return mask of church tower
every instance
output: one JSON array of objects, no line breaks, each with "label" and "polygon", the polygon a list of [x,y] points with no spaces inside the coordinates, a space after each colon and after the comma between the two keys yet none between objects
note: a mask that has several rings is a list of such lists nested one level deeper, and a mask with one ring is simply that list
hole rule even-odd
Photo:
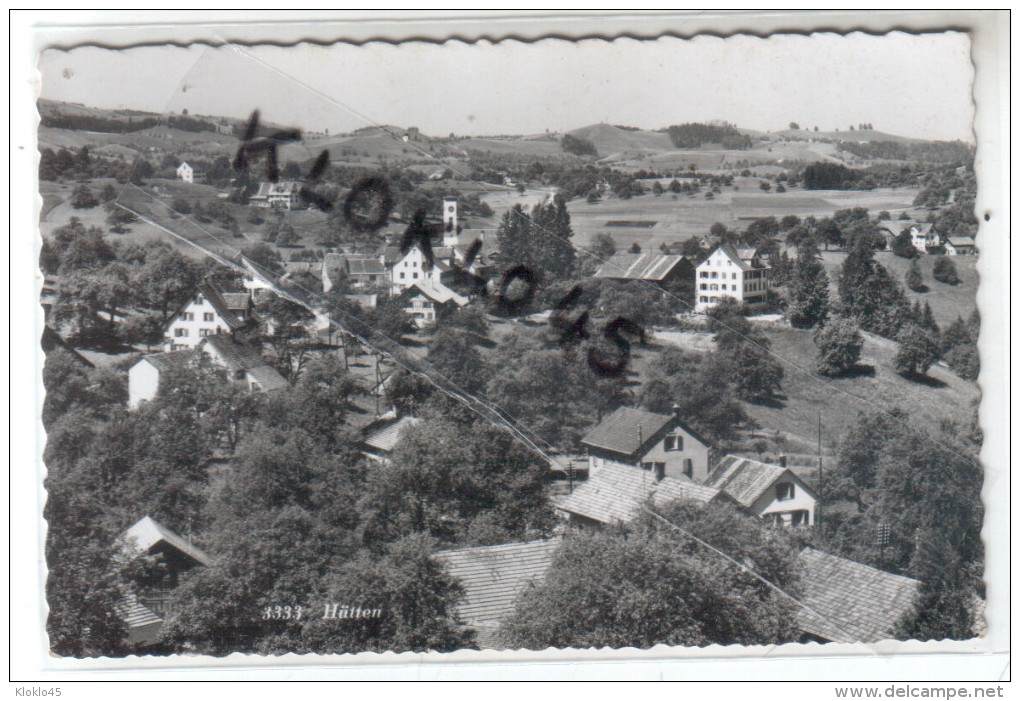
[{"label": "church tower", "polygon": [[458,232],[459,230],[457,216],[457,200],[454,198],[444,198],[443,203],[443,247],[450,247],[456,246],[458,242]]}]

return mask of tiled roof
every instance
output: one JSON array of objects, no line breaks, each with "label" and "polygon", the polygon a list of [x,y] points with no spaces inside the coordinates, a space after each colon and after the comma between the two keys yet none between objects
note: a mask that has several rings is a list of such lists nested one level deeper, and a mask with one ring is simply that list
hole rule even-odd
[{"label": "tiled roof", "polygon": [[354,275],[384,275],[386,271],[382,262],[377,258],[349,257],[346,260],[349,274]]},{"label": "tiled roof", "polygon": [[464,591],[463,598],[457,607],[458,616],[468,625],[481,627],[483,632],[491,632],[503,618],[512,613],[517,598],[529,583],[538,583],[545,575],[560,544],[560,538],[553,539],[437,552],[433,557],[446,566],[448,573],[458,580]]},{"label": "tiled roof", "polygon": [[973,238],[967,237],[950,236],[947,240],[951,244],[955,247],[968,246],[974,246],[975,242]]},{"label": "tiled roof", "polygon": [[379,422],[366,428],[366,435],[363,442],[371,448],[387,452],[391,452],[395,447],[401,433],[406,427],[416,425],[419,419],[409,416],[405,416],[398,419]]},{"label": "tiled roof", "polygon": [[262,390],[267,392],[275,390],[287,388],[290,386],[287,380],[274,368],[264,364],[247,369],[247,373],[261,386]]},{"label": "tiled roof", "polygon": [[179,551],[189,556],[200,564],[208,566],[212,563],[212,558],[202,550],[187,541],[149,516],[145,516],[127,530],[123,535],[125,546],[130,548],[135,554],[147,552],[154,546],[161,542],[165,542]]},{"label": "tiled roof", "polygon": [[799,556],[802,572],[800,601],[813,611],[800,608],[797,615],[800,628],[809,634],[835,642],[876,642],[890,637],[901,618],[910,611],[916,600],[921,583],[916,580],[886,572],[807,547]]},{"label": "tiled roof", "polygon": [[463,306],[467,304],[469,300],[441,283],[433,283],[429,280],[416,281],[402,292],[406,295],[413,295],[413,291],[416,290],[434,302],[441,304],[452,302],[459,306]]},{"label": "tiled roof", "polygon": [[636,454],[643,446],[639,444],[639,428],[644,442],[647,442],[674,418],[669,415],[664,415],[628,407],[621,407],[604,419],[582,439],[582,443],[589,446],[610,450],[628,456]]},{"label": "tiled roof", "polygon": [[162,623],[162,619],[143,604],[142,604],[134,593],[129,593],[117,602],[114,606],[114,610],[118,617],[122,619],[130,628],[134,628]]},{"label": "tiled roof", "polygon": [[646,253],[642,254],[618,253],[603,265],[596,274],[596,278],[657,281],[661,281],[678,265],[684,260],[684,256]]},{"label": "tiled roof", "polygon": [[89,368],[93,368],[96,366],[76,350],[69,346],[63,338],[54,330],[49,326],[45,324],[41,337],[41,346],[44,352],[48,354],[57,348],[61,348],[69,353],[79,362]]},{"label": "tiled roof", "polygon": [[147,361],[162,373],[168,372],[185,367],[190,360],[196,356],[194,350],[186,350],[184,351],[175,351],[167,353],[158,353],[145,356],[141,359]]},{"label": "tiled roof", "polygon": [[207,345],[212,347],[230,370],[248,370],[255,367],[266,365],[265,361],[257,351],[240,345],[223,334],[216,334],[204,338],[201,345]]},{"label": "tiled roof", "polygon": [[749,507],[781,476],[789,470],[785,468],[727,454],[710,474],[705,483],[725,492],[743,506]]},{"label": "tiled roof", "polygon": [[260,183],[259,191],[255,197],[265,198],[264,197],[279,195],[289,196],[300,191],[301,183],[296,181],[280,181],[278,182],[264,182]]},{"label": "tiled roof", "polygon": [[629,522],[638,516],[643,505],[650,499],[654,505],[662,505],[674,501],[683,500],[707,503],[715,499],[720,493],[718,489],[699,484],[685,477],[664,477],[657,482],[652,472],[638,467],[609,462],[593,472],[592,476],[556,505],[558,509],[604,523]]}]

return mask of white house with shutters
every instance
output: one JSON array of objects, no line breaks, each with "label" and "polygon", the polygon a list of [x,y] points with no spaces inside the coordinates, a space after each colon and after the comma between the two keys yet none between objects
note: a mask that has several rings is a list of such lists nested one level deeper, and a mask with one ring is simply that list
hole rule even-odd
[{"label": "white house with shutters", "polygon": [[752,249],[738,249],[729,244],[721,244],[696,268],[697,297],[695,312],[703,312],[719,303],[724,297],[729,297],[753,309],[761,307],[765,305],[770,284],[770,266]]},{"label": "white house with shutters", "polygon": [[251,301],[248,293],[224,293],[206,283],[198,287],[193,295],[169,320],[164,330],[164,350],[168,352],[195,349],[204,338],[218,334],[229,334],[244,327],[251,317]]},{"label": "white house with shutters", "polygon": [[768,464],[740,456],[728,455],[714,467],[705,484],[725,493],[756,516],[776,525],[796,527],[814,526],[817,501],[817,496],[811,488],[788,467]]},{"label": "white house with shutters", "polygon": [[181,181],[194,184],[195,174],[193,167],[186,162],[182,162],[177,169],[177,176]]}]

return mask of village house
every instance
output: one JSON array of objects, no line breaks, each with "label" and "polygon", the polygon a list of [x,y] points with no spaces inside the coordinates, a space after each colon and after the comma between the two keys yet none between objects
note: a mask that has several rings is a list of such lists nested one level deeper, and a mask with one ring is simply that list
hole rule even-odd
[{"label": "village house", "polygon": [[421,282],[436,284],[446,282],[455,274],[452,265],[453,248],[432,248],[433,265],[426,271],[426,258],[420,247],[416,245],[403,252],[396,248],[387,248],[383,255],[384,264],[388,270],[388,281],[394,294]]},{"label": "village house", "polygon": [[976,253],[975,243],[973,238],[964,236],[949,236],[944,244],[945,250],[945,254],[953,256],[962,255],[971,255]]},{"label": "village house", "polygon": [[624,253],[617,253],[599,268],[594,277],[600,279],[607,279],[623,281],[638,280],[654,283],[664,288],[670,284],[683,279],[694,279],[694,268],[685,256],[647,253],[638,254]]},{"label": "village house", "polygon": [[145,574],[136,581],[132,591],[127,592],[115,607],[115,612],[127,625],[128,630],[126,642],[135,649],[148,647],[158,642],[164,619],[168,612],[168,601],[174,589],[180,584],[182,575],[196,568],[210,566],[214,559],[202,550],[149,516],[145,516],[124,532],[120,540],[120,555],[130,561],[143,557],[155,558],[160,566],[145,568]]},{"label": "village house", "polygon": [[444,313],[453,309],[465,306],[470,300],[440,283],[433,283],[426,281],[416,281],[409,287],[402,290],[399,295],[404,311],[412,317],[414,324],[420,328],[434,324]]},{"label": "village house", "polygon": [[703,312],[719,303],[724,297],[729,297],[753,309],[760,308],[766,303],[770,282],[770,266],[752,249],[738,249],[730,244],[721,244],[704,261],[697,266],[697,302],[695,308],[695,312]]},{"label": "village house", "polygon": [[742,457],[727,454],[712,471],[705,483],[724,492],[754,515],[776,525],[799,527],[814,526],[817,495],[788,467],[772,465]]},{"label": "village house", "polygon": [[799,553],[798,559],[802,569],[800,601],[805,605],[797,608],[797,623],[803,634],[802,642],[873,643],[892,638],[896,635],[898,625],[913,612],[919,596],[921,582],[910,578],[886,572],[811,548],[806,548]]},{"label": "village house", "polygon": [[676,501],[692,501],[703,504],[729,498],[718,489],[697,483],[684,476],[670,477],[618,463],[610,462],[591,474],[587,481],[580,484],[567,496],[554,505],[565,514],[571,526],[583,528],[596,528],[616,523],[627,523],[639,517],[646,505],[660,506]]},{"label": "village house", "polygon": [[324,257],[322,265],[322,274],[323,292],[329,292],[333,287],[338,275],[346,276],[351,286],[356,288],[384,284],[391,280],[386,268],[383,256],[374,256],[359,254],[327,253]]},{"label": "village house", "polygon": [[257,193],[248,199],[249,204],[256,207],[292,210],[306,208],[307,204],[300,195],[302,183],[298,181],[289,180],[276,182],[262,182]]},{"label": "village house", "polygon": [[176,172],[178,179],[189,184],[193,184],[196,179],[200,180],[204,178],[204,173],[195,170],[191,165],[186,162],[182,162],[178,167]]},{"label": "village house", "polygon": [[589,455],[589,472],[594,475],[603,466],[616,462],[649,470],[659,476],[686,477],[702,483],[708,478],[709,444],[680,419],[678,413],[664,415],[628,407],[621,407],[605,418],[580,441]]},{"label": "village house", "polygon": [[144,356],[128,370],[128,408],[134,409],[157,396],[167,382],[172,382],[175,375],[187,367],[194,367],[204,356],[216,367],[226,371],[228,381],[241,385],[251,391],[272,391],[289,386],[286,380],[255,351],[239,345],[225,335],[205,337],[196,349],[160,353]]},{"label": "village house", "polygon": [[398,417],[394,412],[381,417],[367,426],[363,430],[364,437],[361,444],[361,452],[367,457],[373,460],[386,463],[390,462],[396,445],[406,429],[417,424],[419,420],[411,416]]},{"label": "village house", "polygon": [[475,631],[476,643],[480,649],[499,649],[503,646],[496,635],[500,623],[513,612],[518,597],[526,587],[540,583],[549,569],[561,540],[557,537],[545,540],[442,551],[435,553],[433,559],[443,565],[449,575],[459,583],[463,590],[463,595],[456,607],[457,616],[464,626]]},{"label": "village house", "polygon": [[924,223],[906,219],[879,223],[880,230],[887,239],[887,247],[891,247],[891,239],[895,238],[903,231],[909,231],[913,247],[922,254],[926,254],[932,248],[936,248],[942,244],[941,239],[931,223]]},{"label": "village house", "polygon": [[198,287],[193,295],[168,321],[164,331],[164,351],[169,352],[196,348],[204,338],[219,334],[231,334],[247,326],[252,319],[252,302],[248,293],[235,293],[221,292],[211,285],[203,284]]}]

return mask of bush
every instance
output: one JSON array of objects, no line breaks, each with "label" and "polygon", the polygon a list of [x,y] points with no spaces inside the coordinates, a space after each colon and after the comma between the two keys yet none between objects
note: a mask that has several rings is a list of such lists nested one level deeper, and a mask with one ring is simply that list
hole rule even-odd
[{"label": "bush", "polygon": [[73,191],[71,199],[71,204],[74,209],[90,209],[97,206],[99,202],[90,188],[84,184],[80,184]]},{"label": "bush", "polygon": [[915,292],[919,292],[926,291],[926,287],[923,283],[922,274],[915,258],[911,263],[909,268],[905,276],[905,283],[909,289]]},{"label": "bush", "polygon": [[941,256],[937,258],[934,266],[933,275],[934,279],[940,282],[951,285],[955,285],[959,283],[959,279],[955,265],[951,259],[945,256]]}]

